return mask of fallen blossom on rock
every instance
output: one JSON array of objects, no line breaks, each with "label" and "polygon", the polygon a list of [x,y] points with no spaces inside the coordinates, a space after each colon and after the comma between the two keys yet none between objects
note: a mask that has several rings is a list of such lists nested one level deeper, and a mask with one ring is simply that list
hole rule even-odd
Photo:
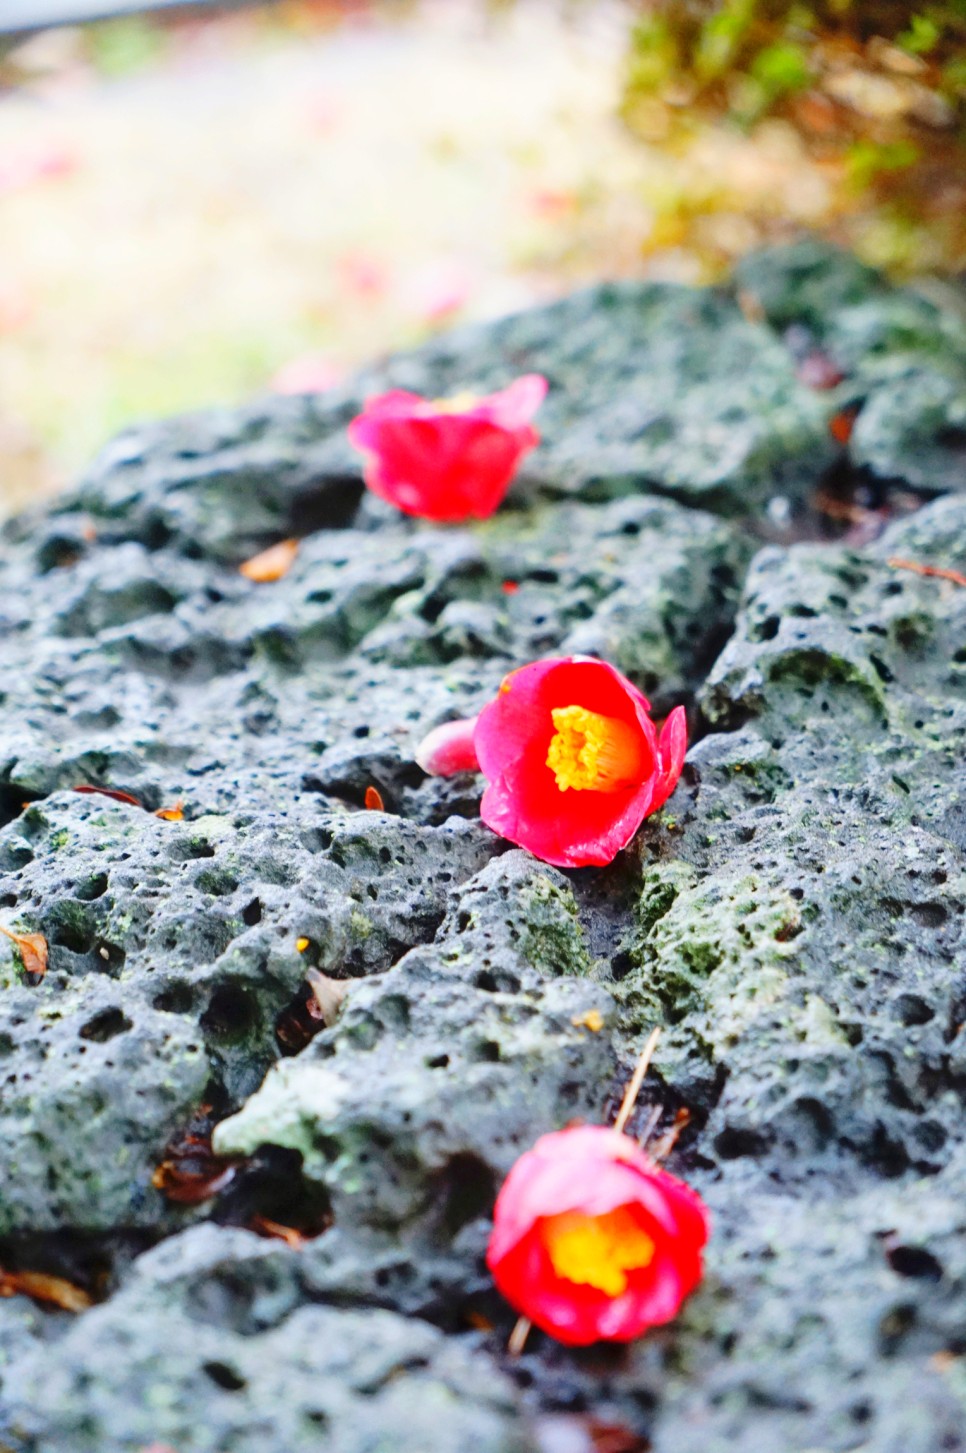
[{"label": "fallen blossom on rock", "polygon": [[543,1136],[513,1166],[497,1198],[486,1261],[501,1292],[521,1315],[566,1345],[585,1345],[600,1340],[628,1341],[672,1319],[703,1276],[702,1250],[709,1236],[709,1218],[701,1198],[685,1184],[658,1167],[636,1143],[618,1131],[604,1126],[577,1126]]},{"label": "fallen blossom on rock", "polygon": [[489,781],[480,806],[481,817],[494,831],[551,864],[566,867],[606,865],[627,845],[645,817],[665,803],[680,775],[687,747],[685,712],[680,706],[672,711],[659,734],[649,715],[649,702],[618,670],[594,658],[552,658],[521,668],[505,678],[496,697],[474,721],[450,722],[430,733],[415,752],[418,764],[436,776],[477,766]]},{"label": "fallen blossom on rock", "polygon": [[481,397],[468,394],[430,401],[408,391],[394,390],[369,400],[362,413],[349,424],[349,439],[365,456],[364,478],[369,489],[407,514],[442,522],[487,518],[501,504],[522,456],[540,441],[531,421],[547,392],[547,380],[538,374],[523,375],[501,392]]},{"label": "fallen blossom on rock", "polygon": [[239,573],[255,583],[265,583],[277,581],[285,576],[291,568],[298,554],[299,542],[295,539],[285,539],[266,549],[239,566]]}]

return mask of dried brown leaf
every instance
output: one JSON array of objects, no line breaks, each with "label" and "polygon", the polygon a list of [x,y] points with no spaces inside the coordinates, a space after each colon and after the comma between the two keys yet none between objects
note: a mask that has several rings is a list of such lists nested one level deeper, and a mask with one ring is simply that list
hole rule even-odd
[{"label": "dried brown leaf", "polygon": [[93,795],[102,795],[118,802],[143,808],[144,804],[136,797],[124,791],[84,784],[75,786],[71,789],[77,793]]},{"label": "dried brown leaf", "polygon": [[0,932],[14,943],[20,954],[24,970],[40,979],[46,974],[48,966],[48,944],[46,938],[38,933],[18,934],[0,925]]},{"label": "dried brown leaf", "polygon": [[154,1172],[152,1183],[168,1200],[180,1204],[195,1205],[207,1200],[219,1193],[235,1178],[237,1165],[212,1156],[210,1150],[207,1156],[199,1155],[197,1162],[179,1161],[173,1158],[165,1159]]},{"label": "dried brown leaf", "polygon": [[837,443],[844,447],[850,440],[859,410],[855,407],[848,407],[834,414],[829,422],[829,431]]},{"label": "dried brown leaf", "polygon": [[56,1306],[66,1311],[79,1312],[86,1310],[92,1305],[92,1299],[87,1292],[65,1279],[43,1273],[27,1271],[11,1272],[0,1271],[0,1296],[8,1297],[18,1294],[26,1295],[34,1300]]},{"label": "dried brown leaf", "polygon": [[691,1118],[690,1111],[683,1107],[677,1110],[673,1124],[667,1132],[656,1140],[647,1145],[646,1149],[651,1158],[656,1161],[660,1161],[666,1158],[673,1149],[681,1135],[690,1122]]},{"label": "dried brown leaf", "polygon": [[312,991],[312,1001],[310,1001],[310,1013],[313,1001],[318,1010],[318,1016],[327,1027],[333,1023],[337,1017],[349,986],[347,981],[340,981],[325,975],[314,969],[308,969],[306,977]]},{"label": "dried brown leaf", "polygon": [[270,1238],[283,1240],[288,1245],[294,1249],[298,1249],[306,1244],[307,1238],[300,1232],[294,1228],[282,1224],[264,1216],[257,1214],[252,1218],[250,1228],[259,1234]]},{"label": "dried brown leaf", "polygon": [[242,564],[238,571],[249,580],[259,583],[273,582],[283,578],[291,568],[297,556],[300,543],[295,539],[286,539],[266,549]]},{"label": "dried brown leaf", "polygon": [[647,1453],[651,1446],[647,1439],[623,1425],[606,1422],[585,1414],[551,1413],[537,1419],[534,1428],[537,1446],[541,1453]]}]

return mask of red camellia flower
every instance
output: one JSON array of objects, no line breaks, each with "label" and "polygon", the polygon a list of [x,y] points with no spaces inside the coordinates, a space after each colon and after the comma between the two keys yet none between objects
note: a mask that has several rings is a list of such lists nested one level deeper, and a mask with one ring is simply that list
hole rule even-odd
[{"label": "red camellia flower", "polygon": [[530,422],[548,390],[547,380],[538,374],[523,375],[501,392],[478,398],[468,393],[448,399],[427,400],[416,394],[396,389],[368,401],[363,412],[349,424],[349,440],[366,455],[364,478],[369,488],[404,512],[443,523],[490,516],[503,499],[522,456],[540,441]]},{"label": "red camellia flower", "polygon": [[672,711],[658,737],[646,698],[615,668],[594,658],[553,658],[526,666],[506,677],[497,696],[474,721],[448,723],[429,734],[415,755],[425,771],[442,776],[477,765],[489,781],[480,806],[481,817],[494,831],[549,863],[565,867],[607,865],[631,839],[645,817],[665,803],[680,775],[687,747],[685,712],[680,706]]},{"label": "red camellia flower", "polygon": [[682,1182],[657,1167],[633,1140],[613,1129],[601,1126],[580,1126],[545,1135],[515,1163],[497,1198],[486,1261],[500,1291],[519,1313],[563,1343],[582,1346],[598,1340],[629,1341],[651,1327],[670,1321],[702,1277],[702,1250],[709,1236],[709,1218],[702,1199]]}]

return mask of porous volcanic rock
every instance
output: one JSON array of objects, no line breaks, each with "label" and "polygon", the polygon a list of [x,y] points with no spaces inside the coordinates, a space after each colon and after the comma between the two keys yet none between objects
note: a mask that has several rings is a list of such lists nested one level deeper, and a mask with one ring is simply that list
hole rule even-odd
[{"label": "porous volcanic rock", "polygon": [[[472,1446],[488,1453],[773,1453],[779,1449],[913,1453],[966,1450],[966,1133],[966,590],[900,562],[964,570],[966,329],[922,292],[894,289],[854,260],[807,242],[748,260],[726,290],[612,284],[488,326],[462,330],[368,371],[343,391],[170,421],[123,435],[54,509],[6,523],[0,560],[0,925],[48,937],[51,967],[34,983],[10,940],[0,939],[0,1271],[49,1273],[81,1284],[96,1304],[78,1316],[14,1295],[0,1301],[0,1448],[15,1453],[138,1453],[156,1443],[180,1453],[452,1453]],[[504,1351],[514,1315],[495,1294],[483,1262],[494,1193],[516,1155],[547,1129],[611,1114],[645,1031],[658,1022],[665,1033],[630,1128],[691,1116],[668,1164],[706,1197],[715,1220],[706,1280],[676,1323],[628,1348],[562,1349],[536,1334],[516,1363]],[[539,656],[577,651],[614,661],[665,711],[684,702],[694,740],[679,790],[610,868],[557,872],[495,838],[478,820],[480,778],[426,779],[412,757],[426,729],[481,708],[509,669]],[[365,493],[344,429],[366,392],[392,384],[440,396],[537,369],[551,380],[539,447],[491,522],[446,530],[402,519]],[[256,585],[236,569],[255,550],[294,534],[301,547],[285,578]],[[802,350],[822,351],[841,381],[811,389]],[[857,408],[851,439],[828,424]]]}]

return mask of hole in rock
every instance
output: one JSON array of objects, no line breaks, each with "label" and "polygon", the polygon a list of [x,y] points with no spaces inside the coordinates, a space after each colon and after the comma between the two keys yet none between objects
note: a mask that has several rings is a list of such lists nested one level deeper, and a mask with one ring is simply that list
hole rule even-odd
[{"label": "hole in rock", "polygon": [[723,1159],[728,1160],[748,1156],[757,1156],[766,1152],[770,1142],[768,1137],[760,1132],[749,1128],[727,1127],[716,1137],[714,1144],[717,1154]]},{"label": "hole in rock", "polygon": [[67,919],[60,922],[51,934],[51,942],[55,945],[65,948],[71,952],[80,955],[85,955],[93,949],[95,941],[95,935],[89,926],[77,919]]},{"label": "hole in rock", "polygon": [[82,1039],[99,1043],[104,1043],[132,1028],[132,1021],[128,1019],[120,1008],[112,1007],[97,1014],[78,1031]]},{"label": "hole in rock", "polygon": [[365,490],[360,476],[350,474],[322,476],[294,498],[289,516],[290,535],[300,537],[325,529],[343,529],[351,526]]},{"label": "hole in rock", "polygon": [[943,904],[932,902],[914,903],[909,906],[909,913],[913,920],[922,927],[935,929],[940,927],[948,920],[948,912]]},{"label": "hole in rock", "polygon": [[84,552],[84,543],[82,539],[66,535],[52,535],[42,542],[36,552],[36,557],[39,573],[48,574],[53,570],[67,567],[77,562]]},{"label": "hole in rock", "polygon": [[879,677],[884,683],[889,684],[894,681],[894,674],[884,661],[880,657],[874,653],[870,653],[869,660]]},{"label": "hole in rock", "polygon": [[443,1226],[448,1236],[453,1237],[467,1224],[491,1213],[496,1189],[493,1173],[483,1160],[470,1153],[461,1153],[454,1156],[440,1172],[439,1184]]},{"label": "hole in rock", "polygon": [[249,993],[240,986],[226,983],[219,986],[214,990],[208,1007],[201,1017],[200,1023],[203,1031],[215,1039],[226,1042],[234,1042],[245,1038],[254,1028],[257,1018],[256,1006]]},{"label": "hole in rock", "polygon": [[111,943],[101,943],[97,946],[96,955],[96,963],[98,968],[112,977],[117,977],[117,973],[124,964],[126,957],[125,951],[119,946]]},{"label": "hole in rock", "polygon": [[225,897],[235,892],[238,886],[237,880],[228,872],[219,867],[202,868],[195,877],[195,886],[204,894],[214,897]]},{"label": "hole in rock", "polygon": [[202,1370],[209,1379],[217,1386],[223,1390],[230,1392],[237,1392],[246,1388],[248,1382],[235,1369],[225,1363],[217,1361],[210,1361],[202,1364]]},{"label": "hole in rock", "polygon": [[218,1200],[216,1218],[220,1224],[243,1225],[268,1237],[283,1239],[315,1238],[331,1226],[333,1219],[330,1200],[323,1187],[309,1180],[303,1174],[300,1152],[281,1147],[264,1145],[238,1169],[234,1180]]},{"label": "hole in rock", "polygon": [[934,1018],[935,1011],[923,997],[912,993],[904,993],[897,996],[894,1002],[895,1013],[901,1023],[907,1026],[914,1026],[926,1024]]},{"label": "hole in rock", "polygon": [[886,1245],[886,1258],[893,1271],[902,1276],[915,1279],[940,1280],[943,1273],[942,1265],[936,1257],[925,1248],[905,1245]]},{"label": "hole in rock", "polygon": [[889,1310],[882,1318],[879,1325],[880,1348],[882,1355],[888,1357],[896,1354],[907,1335],[915,1326],[917,1319],[917,1308],[911,1304],[900,1304]]},{"label": "hole in rock", "polygon": [[75,898],[83,902],[93,901],[102,896],[106,892],[108,885],[108,875],[104,872],[85,879],[75,887]]},{"label": "hole in rock", "polygon": [[167,1013],[186,1014],[190,1012],[194,1003],[194,992],[190,984],[182,980],[175,980],[170,983],[153,998],[152,1005],[156,1010]]},{"label": "hole in rock", "polygon": [[[31,1272],[61,1278],[85,1292],[96,1302],[106,1299],[115,1289],[123,1274],[135,1258],[156,1242],[159,1236],[153,1231],[115,1228],[108,1233],[92,1232],[71,1225],[70,1229],[18,1232],[0,1238],[0,1265],[7,1271]],[[56,1309],[38,1301],[36,1305],[51,1311]]]},{"label": "hole in rock", "polygon": [[255,926],[261,921],[262,915],[262,903],[257,897],[251,900],[242,911],[241,917],[244,923],[248,926]]},{"label": "hole in rock", "polygon": [[619,950],[611,960],[611,977],[618,982],[623,980],[635,965],[632,955],[627,950]]},{"label": "hole in rock", "polygon": [[275,1036],[281,1055],[297,1055],[325,1026],[323,1012],[310,983],[306,981],[299,988],[289,1004],[278,1013],[275,1020]]},{"label": "hole in rock", "polygon": [[517,993],[521,986],[519,979],[507,972],[494,972],[489,969],[483,969],[476,976],[474,980],[475,987],[485,992],[496,993]]}]

